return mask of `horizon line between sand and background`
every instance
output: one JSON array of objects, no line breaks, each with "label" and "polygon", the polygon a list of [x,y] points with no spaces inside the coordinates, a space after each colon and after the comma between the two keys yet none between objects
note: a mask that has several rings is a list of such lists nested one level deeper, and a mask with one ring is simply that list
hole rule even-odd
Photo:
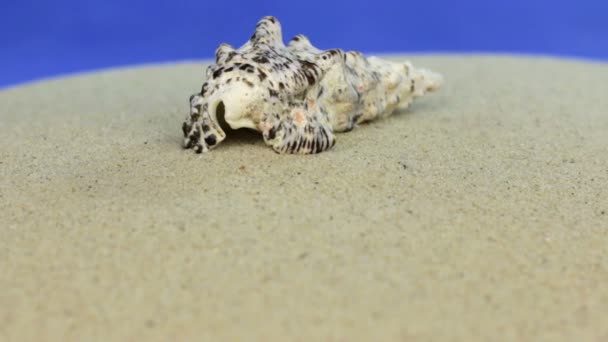
[{"label": "horizon line between sand and background", "polygon": [[[189,64],[200,63],[203,65],[208,64],[213,62],[213,56],[199,58],[188,58],[162,59],[134,62],[130,62],[107,64],[100,64],[96,66],[79,68],[54,72],[50,72],[33,77],[14,78],[9,80],[5,80],[0,77],[0,92],[44,82],[67,78],[78,77],[98,73],[153,67],[166,66],[178,64]],[[561,60],[584,63],[600,64],[604,64],[608,65],[608,59],[575,54],[554,54],[539,52],[517,51],[487,51],[483,50],[463,51],[446,51],[437,50],[433,51],[390,51],[382,52],[366,51],[362,52],[368,57],[373,56],[392,58],[455,57],[453,58],[469,57],[473,58],[477,57],[500,58],[522,58],[545,59]]]}]

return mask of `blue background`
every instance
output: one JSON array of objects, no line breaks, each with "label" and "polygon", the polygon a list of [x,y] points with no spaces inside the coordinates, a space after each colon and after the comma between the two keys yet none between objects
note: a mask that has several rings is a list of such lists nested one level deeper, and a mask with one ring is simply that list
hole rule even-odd
[{"label": "blue background", "polygon": [[608,60],[608,0],[587,1],[535,0],[418,0],[336,1],[324,0],[278,1],[176,0],[172,1],[76,0],[41,1],[23,0],[0,0],[0,87],[56,75],[94,69],[143,63],[211,57],[217,45],[224,41],[238,47],[250,36],[258,19],[266,15],[274,15],[282,22],[285,41],[298,33],[304,33],[320,48],[336,47],[372,52],[506,52],[543,54]]}]

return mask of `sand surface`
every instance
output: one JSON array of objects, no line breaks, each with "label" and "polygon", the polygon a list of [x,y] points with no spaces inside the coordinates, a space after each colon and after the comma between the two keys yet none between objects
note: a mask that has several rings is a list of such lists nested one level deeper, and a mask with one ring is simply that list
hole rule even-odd
[{"label": "sand surface", "polygon": [[442,90],[417,102],[410,110],[339,135],[335,149],[315,156],[276,155],[256,134],[238,133],[206,156],[181,149],[181,123],[187,112],[187,96],[201,86],[202,63],[157,66],[120,70],[47,81],[0,91],[0,341],[184,341],[189,340],[314,341],[608,341],[608,65],[538,58],[419,56],[412,61],[443,73],[447,82]]}]

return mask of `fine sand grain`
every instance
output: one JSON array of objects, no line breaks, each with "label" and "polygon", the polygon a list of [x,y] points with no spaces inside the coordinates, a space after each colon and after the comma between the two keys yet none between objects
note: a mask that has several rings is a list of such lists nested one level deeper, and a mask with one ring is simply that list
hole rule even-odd
[{"label": "fine sand grain", "polygon": [[80,75],[0,91],[0,341],[192,341],[197,340],[302,341],[608,341],[608,65],[540,58],[421,56],[412,61],[443,73],[447,82],[442,90],[418,101],[410,110],[339,135],[334,150],[314,156],[276,155],[258,135],[240,131],[210,153],[201,156],[181,149],[181,124],[188,110],[187,97],[201,86],[202,63],[155,66]]}]

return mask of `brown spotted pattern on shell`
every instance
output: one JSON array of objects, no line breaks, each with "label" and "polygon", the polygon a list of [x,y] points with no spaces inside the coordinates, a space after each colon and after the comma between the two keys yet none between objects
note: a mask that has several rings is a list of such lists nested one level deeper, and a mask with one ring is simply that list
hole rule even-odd
[{"label": "brown spotted pattern on shell", "polygon": [[263,136],[264,141],[278,153],[318,153],[333,147],[335,143],[334,133],[350,131],[359,123],[388,115],[397,110],[407,108],[414,98],[439,88],[442,82],[442,76],[428,70],[415,68],[408,62],[400,63],[383,60],[375,57],[365,57],[358,52],[335,49],[323,51],[314,47],[304,35],[295,36],[286,47],[283,42],[280,23],[273,17],[265,17],[259,21],[251,38],[241,48],[235,49],[227,44],[221,44],[216,51],[216,62],[207,68],[205,81],[199,92],[190,96],[190,113],[183,124],[184,146],[198,153],[210,151],[227,137],[219,121],[225,121],[232,129],[247,128],[259,131]]}]

